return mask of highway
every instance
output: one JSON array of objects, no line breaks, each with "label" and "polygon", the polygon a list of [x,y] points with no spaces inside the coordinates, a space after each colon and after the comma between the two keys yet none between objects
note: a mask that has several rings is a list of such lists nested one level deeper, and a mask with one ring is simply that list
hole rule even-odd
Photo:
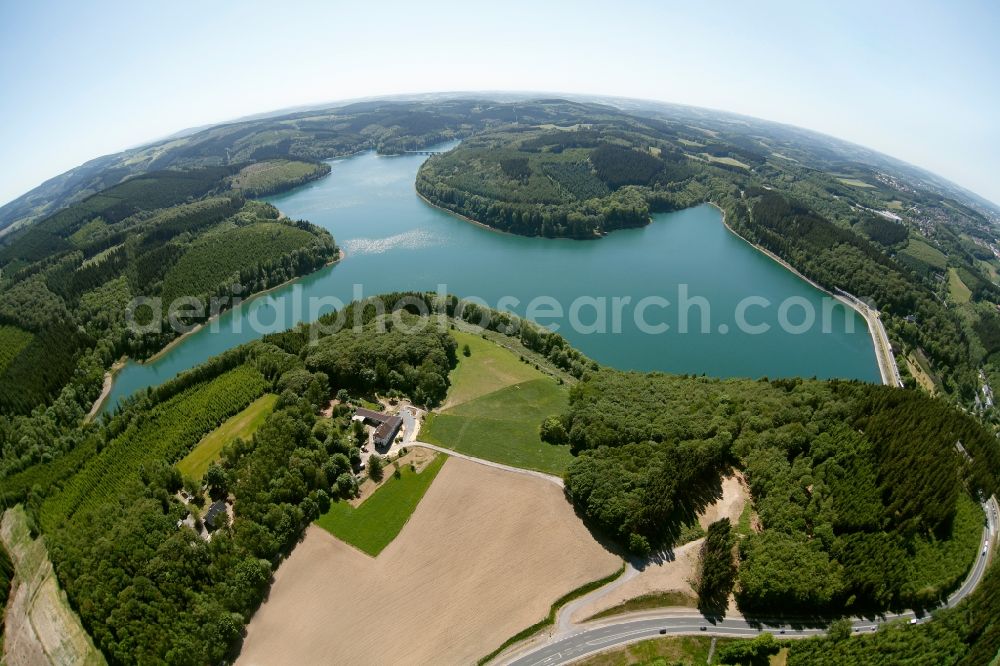
[{"label": "highway", "polygon": [[[779,637],[808,637],[825,633],[825,628],[804,625],[751,623],[736,613],[714,623],[700,614],[686,609],[680,611],[676,610],[648,611],[565,628],[560,624],[555,634],[543,640],[535,639],[514,647],[502,654],[496,662],[513,666],[556,666],[570,663],[588,655],[626,644],[663,635],[699,635],[751,638],[764,631],[769,631]],[[948,598],[946,606],[953,607],[971,593],[980,582],[991,559],[996,540],[998,508],[995,498],[991,497],[983,506],[987,521],[982,541],[989,546],[985,554],[977,553],[976,561],[963,584]],[[852,618],[852,626],[855,633],[876,631],[880,623],[901,620],[923,623],[930,620],[929,616],[917,617],[913,611],[898,614],[887,614],[876,619],[866,618]]]}]

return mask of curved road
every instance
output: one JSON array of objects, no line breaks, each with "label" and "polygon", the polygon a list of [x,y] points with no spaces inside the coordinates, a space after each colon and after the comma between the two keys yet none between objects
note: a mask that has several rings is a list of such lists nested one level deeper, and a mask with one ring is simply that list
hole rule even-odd
[{"label": "curved road", "polygon": [[[826,629],[787,624],[766,624],[748,620],[737,614],[712,622],[699,613],[662,610],[631,614],[627,617],[576,625],[576,633],[567,633],[572,630],[560,621],[555,634],[542,641],[530,641],[501,655],[499,663],[521,666],[554,666],[571,663],[585,656],[618,646],[663,635],[680,635],[701,634],[717,636],[750,638],[764,631],[785,637],[804,637],[824,634]],[[978,554],[975,564],[961,587],[950,596],[945,605],[952,608],[972,592],[983,577],[991,556],[997,532],[998,506],[995,498],[991,497],[983,506],[987,519],[983,537],[984,547],[988,544],[987,552]],[[913,611],[903,613],[884,615],[876,619],[852,618],[852,626],[856,633],[875,631],[881,623],[897,620],[908,620],[919,624],[928,621],[930,616],[918,617]]]},{"label": "curved road", "polygon": [[[700,634],[729,637],[753,637],[766,630],[783,637],[805,637],[825,634],[825,627],[810,627],[785,623],[768,624],[755,620],[749,621],[737,613],[714,622],[699,613],[684,609],[646,611],[577,625],[570,620],[575,608],[597,596],[602,596],[612,587],[620,584],[638,572],[629,564],[621,577],[560,609],[553,634],[540,640],[537,636],[509,649],[499,656],[496,663],[514,666],[554,666],[571,663],[585,656],[630,643],[664,635],[681,635]],[[981,580],[991,559],[997,536],[998,516],[1000,509],[994,496],[981,505],[988,521],[983,533],[984,553],[979,554],[965,581],[947,600],[945,607],[953,607],[972,592]],[[422,447],[493,468],[536,477],[563,487],[563,480],[556,476],[497,463],[417,440],[418,420],[406,408],[399,410],[404,420],[404,445]],[[852,619],[853,630],[857,633],[875,631],[881,623],[904,620],[922,623],[931,619],[928,615],[918,617],[912,610],[904,613],[883,615],[875,620],[857,617]]]}]

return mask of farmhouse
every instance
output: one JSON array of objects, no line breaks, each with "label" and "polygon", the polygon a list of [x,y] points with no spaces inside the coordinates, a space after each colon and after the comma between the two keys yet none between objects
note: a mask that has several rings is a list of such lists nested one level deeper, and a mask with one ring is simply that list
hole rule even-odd
[{"label": "farmhouse", "polygon": [[218,500],[211,504],[202,521],[209,530],[213,530],[226,524],[228,517],[226,511],[226,505],[224,501]]},{"label": "farmhouse", "polygon": [[383,447],[391,445],[403,422],[401,417],[396,415],[390,415],[363,408],[358,408],[353,419],[362,421],[367,425],[376,427],[374,434],[374,442],[377,447]]}]

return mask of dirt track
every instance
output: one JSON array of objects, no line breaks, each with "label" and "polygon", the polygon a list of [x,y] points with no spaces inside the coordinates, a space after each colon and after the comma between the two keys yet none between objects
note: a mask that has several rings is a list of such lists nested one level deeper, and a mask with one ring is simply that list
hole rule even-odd
[{"label": "dirt track", "polygon": [[[644,595],[665,592],[676,592],[689,596],[693,601],[698,597],[691,583],[696,578],[702,538],[679,547],[674,551],[672,560],[649,564],[641,571],[635,572],[601,590],[605,593],[594,593],[588,602],[579,604],[570,619],[574,622],[580,622],[600,612],[616,606],[624,602]],[[722,480],[722,497],[698,516],[702,528],[721,518],[728,517],[735,528],[747,498],[745,482],[741,474],[737,473]]]},{"label": "dirt track", "polygon": [[554,483],[453,458],[446,463],[402,533],[374,560],[314,527],[278,571],[269,598],[252,619],[238,664],[249,666],[284,664],[471,664],[518,631],[543,618],[554,599],[582,584],[614,572],[621,560],[594,542]]}]

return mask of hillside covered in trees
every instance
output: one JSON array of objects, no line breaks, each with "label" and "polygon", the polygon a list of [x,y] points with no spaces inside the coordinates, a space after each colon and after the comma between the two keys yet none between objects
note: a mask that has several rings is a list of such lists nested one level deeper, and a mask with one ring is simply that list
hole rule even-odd
[{"label": "hillside covered in trees", "polygon": [[[727,222],[744,237],[769,248],[828,289],[843,288],[879,308],[896,350],[900,372],[906,384],[945,394],[995,420],[989,386],[1000,383],[1000,317],[996,312],[1000,263],[995,227],[1000,211],[952,184],[878,153],[796,128],[728,114],[650,102],[585,103],[560,99],[487,99],[443,97],[413,101],[370,101],[225,124],[94,160],[48,182],[0,210],[0,287],[22,270],[35,271],[80,247],[89,259],[123,242],[119,236],[88,240],[101,224],[119,224],[127,217],[208,196],[263,195],[324,175],[329,167],[320,161],[371,149],[389,155],[462,138],[458,148],[427,160],[417,177],[417,190],[432,203],[499,229],[518,234],[592,239],[616,229],[648,224],[651,214],[710,201],[724,209]],[[50,397],[67,374],[54,368],[43,392]],[[107,286],[108,293],[123,294],[121,282]],[[67,350],[86,345],[86,340],[71,340]],[[71,361],[56,359],[55,368],[68,368]],[[68,330],[50,334],[73,338]]]},{"label": "hillside covered in trees", "polygon": [[[35,528],[44,533],[61,584],[103,653],[114,663],[158,662],[207,663],[222,660],[237,643],[243,627],[266,594],[274,568],[291,551],[306,526],[335,501],[352,495],[351,464],[359,459],[348,406],[335,408],[330,419],[317,417],[333,395],[407,394],[432,404],[444,395],[457,346],[447,331],[456,315],[475,323],[483,312],[428,293],[387,294],[380,301],[412,311],[387,317],[375,300],[360,302],[308,324],[238,347],[144,394],[128,399],[112,418],[73,430],[74,449],[5,479],[4,502],[24,502]],[[760,531],[739,535],[724,521],[711,527],[703,603],[707,611],[719,607],[733,580],[741,608],[750,614],[863,612],[902,606],[932,607],[959,581],[978,550],[982,519],[974,498],[996,491],[997,441],[971,416],[919,393],[851,382],[717,380],[601,369],[554,334],[506,313],[493,312],[491,325],[580,379],[571,389],[570,411],[545,422],[570,443],[576,456],[566,476],[567,493],[587,522],[641,552],[669,544],[681,523],[714,498],[720,474],[733,465],[745,470]],[[179,521],[198,509],[177,495],[184,482],[173,466],[207,433],[265,393],[279,393],[276,409],[251,439],[226,445],[210,476],[209,493],[232,495],[235,511],[233,521],[215,527],[210,542]],[[952,620],[912,628],[890,648],[910,652],[940,632],[972,642],[990,627],[992,573]],[[856,647],[809,642],[801,655],[833,654]],[[360,331],[327,332],[338,316],[361,325]],[[735,574],[726,555],[735,540],[739,560]],[[442,313],[428,319],[416,319],[417,310]],[[420,335],[404,335],[400,330],[422,327]],[[958,439],[972,460],[958,455]]]},{"label": "hillside covered in trees", "polygon": [[[140,176],[66,209],[28,228],[0,249],[0,417],[0,478],[36,462],[46,461],[74,448],[80,439],[76,429],[101,390],[104,370],[123,354],[142,359],[158,351],[178,334],[174,327],[166,325],[172,302],[182,297],[198,299],[203,309],[179,316],[177,321],[189,327],[232,305],[234,297],[244,297],[319,268],[335,258],[337,250],[329,233],[308,223],[281,218],[273,206],[246,199],[229,188],[229,170],[221,167]],[[126,324],[131,301],[140,297],[163,307],[138,307],[132,313],[143,326],[135,331]]]},{"label": "hillside covered in trees", "polygon": [[[600,370],[572,388],[570,409],[562,421],[577,458],[566,474],[567,494],[589,522],[639,553],[671,545],[685,522],[709,501],[722,473],[734,465],[745,471],[762,530],[740,541],[737,598],[743,611],[756,614],[862,611],[933,606],[962,581],[979,544],[983,516],[975,500],[995,493],[1000,462],[1000,444],[973,417],[919,393],[850,382],[715,380]],[[976,463],[970,463],[955,449],[958,440]]]},{"label": "hillside covered in trees", "polygon": [[[266,591],[271,573],[314,516],[352,484],[340,484],[354,456],[343,410],[323,422],[316,411],[335,391],[403,393],[431,407],[444,397],[456,351],[449,335],[429,332],[414,337],[376,326],[374,308],[356,303],[362,330],[325,334],[331,316],[237,349],[129,401],[106,421],[86,420],[106,370],[123,354],[144,359],[171,341],[173,331],[136,335],[125,328],[125,306],[134,296],[216,298],[225,303],[314,270],[337,256],[329,233],[250,199],[325,175],[323,160],[371,148],[387,155],[464,138],[458,149],[429,159],[417,177],[417,190],[434,204],[511,233],[593,239],[613,230],[649,224],[651,214],[710,200],[720,206],[734,231],[779,255],[819,284],[870,299],[881,309],[907,382],[939,397],[844,382],[711,380],[602,370],[555,334],[496,312],[490,324],[577,378],[569,413],[546,420],[546,431],[567,438],[577,456],[565,479],[568,495],[589,523],[639,553],[666,546],[711,494],[721,472],[736,465],[750,481],[760,531],[738,535],[735,589],[746,612],[859,612],[908,606],[931,607],[959,582],[978,543],[981,516],[975,501],[995,492],[1000,461],[992,426],[998,419],[986,402],[988,384],[1000,381],[1000,359],[995,212],[927,175],[868,151],[782,126],[677,107],[620,108],[558,100],[510,102],[454,99],[416,102],[371,102],[222,125],[97,160],[57,178],[0,210],[0,487],[5,502],[25,502],[37,529],[45,533],[61,583],[102,650],[113,663],[221,661]],[[177,524],[190,510],[176,495],[182,481],[171,467],[201,436],[266,392],[280,393],[278,408],[251,440],[227,448],[214,475],[216,493],[233,493],[236,519],[209,542]],[[929,640],[945,662],[997,645],[995,583],[986,584],[975,600],[929,628],[899,629],[873,639],[886,654],[907,655]],[[730,537],[720,525],[713,534],[713,568],[705,599],[716,603],[729,582],[723,550]],[[804,662],[821,663],[816,655],[856,655],[857,646],[814,641],[791,652]],[[408,295],[455,316],[455,299],[435,304],[427,294]]]},{"label": "hillside covered in trees", "polygon": [[[317,416],[338,390],[371,397],[374,391],[403,391],[433,400],[443,397],[455,358],[455,339],[432,326],[422,335],[405,335],[363,312],[364,333],[324,335],[308,325],[231,350],[153,390],[128,400],[113,417],[82,429],[80,446],[65,456],[14,475],[4,484],[4,502],[25,501],[33,526],[45,534],[59,580],[89,632],[110,663],[219,663],[236,644],[244,626],[267,592],[273,571],[299,540],[305,527],[336,501],[355,496],[354,472],[360,459],[349,405],[340,405],[328,419]],[[214,527],[210,542],[182,521],[190,514],[198,517],[205,507],[186,503],[178,493],[185,481],[174,466],[205,435],[266,392],[279,393],[277,406],[249,441],[236,440],[223,448],[221,460],[207,473],[210,494],[234,497],[234,520]],[[301,342],[314,333],[320,344],[303,359]],[[367,374],[368,364],[401,370]],[[403,324],[414,325],[413,315],[401,314]]]}]

